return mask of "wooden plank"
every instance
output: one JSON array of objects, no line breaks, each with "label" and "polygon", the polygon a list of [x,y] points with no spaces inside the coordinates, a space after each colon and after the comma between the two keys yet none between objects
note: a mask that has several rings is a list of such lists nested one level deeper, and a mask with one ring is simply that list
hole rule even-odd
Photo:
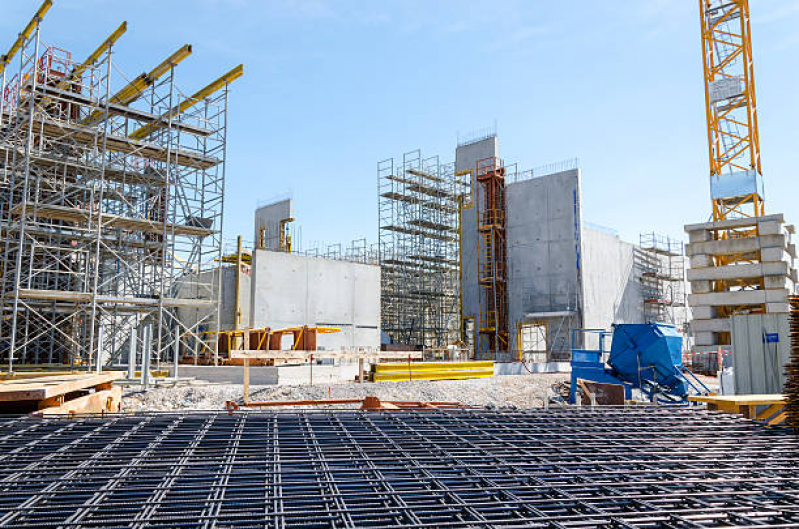
[{"label": "wooden plank", "polygon": [[44,371],[16,372],[12,374],[5,372],[0,372],[0,380],[26,380],[50,376],[58,376],[76,374],[81,374],[81,372],[72,370],[74,371]]},{"label": "wooden plank", "polygon": [[765,409],[757,414],[756,419],[761,420],[765,420],[779,412],[785,407],[781,404],[774,404]]},{"label": "wooden plank", "polygon": [[39,410],[33,414],[45,416],[69,414],[90,414],[106,412],[110,412],[114,413],[120,411],[120,407],[122,395],[122,389],[119,385],[114,387],[70,400],[65,402],[59,406],[49,407]]},{"label": "wooden plank", "polygon": [[87,374],[46,376],[33,379],[13,380],[7,380],[0,382],[0,401],[42,400],[67,394],[73,392],[87,389],[110,382],[123,377],[124,373],[120,372],[109,372],[100,374]]},{"label": "wooden plank", "polygon": [[741,395],[719,396],[688,396],[689,401],[700,402],[713,403],[720,406],[725,405],[738,406],[761,405],[768,405],[779,404],[787,402],[787,396],[778,394],[766,394],[762,395]]},{"label": "wooden plank", "polygon": [[788,412],[787,411],[783,411],[768,421],[767,424],[770,426],[781,424],[787,419]]}]

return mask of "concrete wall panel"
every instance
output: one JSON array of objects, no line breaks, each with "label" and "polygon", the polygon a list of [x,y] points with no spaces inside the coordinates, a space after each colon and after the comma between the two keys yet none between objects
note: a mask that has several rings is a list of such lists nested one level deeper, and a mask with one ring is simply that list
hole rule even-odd
[{"label": "concrete wall panel", "polygon": [[303,325],[340,327],[343,331],[336,334],[324,335],[319,338],[319,347],[327,350],[358,347],[380,347],[380,271],[378,266],[290,254],[265,250],[255,250],[253,257],[253,273],[252,326],[277,328]]}]

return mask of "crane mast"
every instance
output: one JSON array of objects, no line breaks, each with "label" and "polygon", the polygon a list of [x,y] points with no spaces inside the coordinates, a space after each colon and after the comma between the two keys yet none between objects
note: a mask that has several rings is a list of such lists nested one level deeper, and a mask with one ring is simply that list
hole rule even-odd
[{"label": "crane mast", "polygon": [[761,217],[765,214],[758,128],[748,0],[700,0],[701,29],[702,39],[711,190],[714,221],[745,217]]}]

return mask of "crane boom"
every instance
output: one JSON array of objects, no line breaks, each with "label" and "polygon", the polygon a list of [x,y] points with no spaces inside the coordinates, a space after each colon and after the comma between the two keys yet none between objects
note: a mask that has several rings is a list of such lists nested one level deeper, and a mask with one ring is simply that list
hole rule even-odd
[{"label": "crane boom", "polygon": [[765,214],[756,103],[748,0],[699,0],[700,7],[710,174],[714,221],[743,217],[759,217]]},{"label": "crane boom", "polygon": [[21,47],[24,42],[34,31],[52,5],[52,0],[44,0],[44,1],[34,15],[28,24],[19,35],[9,50],[5,55],[0,56],[0,73],[2,73]]}]

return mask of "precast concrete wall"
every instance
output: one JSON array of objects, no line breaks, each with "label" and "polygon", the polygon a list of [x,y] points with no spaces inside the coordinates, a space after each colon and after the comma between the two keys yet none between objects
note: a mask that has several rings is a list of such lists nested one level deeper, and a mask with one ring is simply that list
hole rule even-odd
[{"label": "precast concrete wall", "polygon": [[276,328],[306,325],[341,328],[341,333],[323,334],[318,337],[318,348],[328,350],[351,349],[361,347],[379,348],[380,342],[380,266],[319,258],[266,250],[255,250],[253,254],[252,277],[252,326]]},{"label": "precast concrete wall", "polygon": [[286,199],[262,206],[256,209],[254,217],[254,245],[258,247],[261,228],[265,229],[265,233],[264,248],[273,250],[279,248],[279,242],[280,222],[287,219],[293,218],[293,199]]},{"label": "precast concrete wall", "polygon": [[550,352],[567,353],[570,347],[568,330],[579,321],[580,277],[581,258],[579,241],[580,223],[579,168],[509,184],[506,188],[507,233],[509,276],[509,308],[511,347],[512,351],[522,351],[522,344],[517,343],[517,328],[522,323],[546,324]]},{"label": "precast concrete wall", "polygon": [[[217,329],[232,329],[234,325],[235,307],[235,289],[236,271],[235,266],[227,266],[201,273],[198,280],[195,276],[190,276],[180,287],[180,293],[181,297],[192,299],[210,299],[217,296],[219,281],[219,273],[222,273],[222,292],[220,302],[219,326],[217,324],[216,309],[195,309],[182,307],[178,309],[178,315],[183,324],[191,328],[199,322],[205,328],[198,330]],[[251,279],[250,274],[242,271],[240,283],[240,304],[242,315],[242,327],[250,326],[250,314],[251,302],[250,298],[251,286]],[[214,286],[212,292],[205,286],[210,283]]]},{"label": "precast concrete wall", "polygon": [[585,227],[582,231],[583,261],[583,323],[586,328],[609,329],[612,323],[644,323],[643,304],[639,275],[635,265],[636,246],[622,240],[616,235]]}]

